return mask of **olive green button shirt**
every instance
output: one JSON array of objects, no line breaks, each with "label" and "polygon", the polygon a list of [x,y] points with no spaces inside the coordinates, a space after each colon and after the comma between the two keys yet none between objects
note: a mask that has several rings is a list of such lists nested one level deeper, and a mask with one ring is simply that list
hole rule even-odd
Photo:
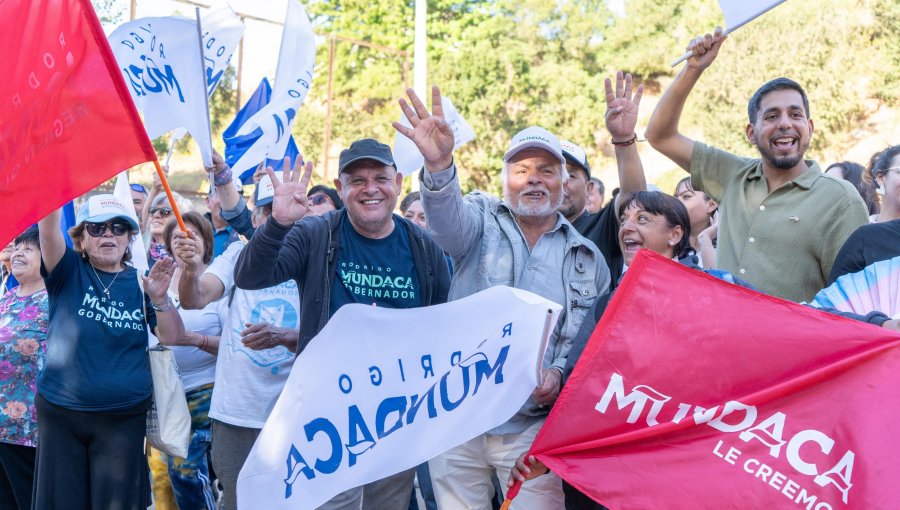
[{"label": "olive green button shirt", "polygon": [[748,281],[764,292],[796,302],[809,301],[824,286],[838,252],[852,232],[868,222],[865,206],[858,192],[848,182],[823,175],[817,162],[806,160],[807,168],[800,176],[770,193],[763,173],[761,159],[745,158],[696,142],[692,151],[691,172],[693,186],[716,199],[720,206],[720,222],[717,245],[718,267]]}]

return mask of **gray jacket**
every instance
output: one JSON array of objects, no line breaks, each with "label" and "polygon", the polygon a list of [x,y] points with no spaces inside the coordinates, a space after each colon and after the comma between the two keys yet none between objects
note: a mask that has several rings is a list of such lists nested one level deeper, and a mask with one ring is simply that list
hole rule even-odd
[{"label": "gray jacket", "polygon": [[[462,197],[455,166],[447,170],[430,175],[425,171],[421,172],[421,198],[426,215],[430,235],[452,259],[454,270],[448,300],[460,299],[495,285],[506,285],[542,294],[538,289],[530,289],[520,284],[529,256],[529,248],[512,214],[506,205],[496,197],[478,192]],[[593,243],[581,236],[561,215],[561,228],[565,234],[559,283],[565,296],[564,311],[550,340],[544,359],[544,368],[553,367],[562,372],[574,337],[596,298],[607,292],[610,284],[609,270],[604,259]],[[550,409],[540,408],[530,399],[520,412],[530,416],[541,416],[548,413]]]}]

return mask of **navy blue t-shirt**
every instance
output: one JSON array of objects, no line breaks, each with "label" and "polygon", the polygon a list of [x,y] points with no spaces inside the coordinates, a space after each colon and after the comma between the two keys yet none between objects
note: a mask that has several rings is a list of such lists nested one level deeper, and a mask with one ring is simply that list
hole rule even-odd
[{"label": "navy blue t-shirt", "polygon": [[[37,391],[51,403],[65,408],[82,411],[117,411],[135,406],[151,397],[152,381],[149,367],[147,325],[155,329],[156,318],[147,298],[147,319],[144,315],[143,294],[138,284],[136,269],[128,267],[118,274],[95,270],[72,249],[67,248],[63,257],[50,275],[41,267],[48,293],[49,311],[49,331],[44,367],[37,381]],[[105,296],[104,287],[109,287],[110,299]]]},{"label": "navy blue t-shirt", "polygon": [[395,227],[392,233],[383,239],[371,239],[361,235],[355,231],[348,217],[344,216],[340,226],[340,245],[335,278],[333,284],[330,305],[330,316],[342,306],[349,303],[375,304],[389,308],[411,308],[421,306],[420,287],[406,230],[397,218],[393,218]]}]

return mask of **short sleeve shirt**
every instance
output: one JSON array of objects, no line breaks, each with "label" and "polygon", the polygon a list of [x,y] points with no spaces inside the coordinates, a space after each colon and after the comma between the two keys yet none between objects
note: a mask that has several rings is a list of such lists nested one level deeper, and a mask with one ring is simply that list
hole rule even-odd
[{"label": "short sleeve shirt", "polygon": [[853,231],[868,222],[865,206],[859,194],[849,183],[823,175],[817,162],[806,160],[807,168],[800,176],[770,193],[763,173],[761,160],[742,157],[696,142],[692,153],[691,174],[695,188],[704,191],[719,202],[721,216],[717,246],[718,267],[746,280],[764,292],[796,302],[807,301],[824,287],[838,251]]},{"label": "short sleeve shirt", "polygon": [[[156,319],[152,308],[145,305],[144,299],[149,302],[138,283],[136,269],[127,267],[117,274],[96,270],[69,247],[62,258],[49,275],[42,269],[49,299],[49,320],[48,343],[44,369],[38,378],[37,389],[50,403],[69,409],[92,412],[113,411],[134,407],[150,398],[152,387],[148,356],[148,326],[155,329]],[[108,298],[104,289],[110,290]]]},{"label": "short sleeve shirt", "polygon": [[41,290],[30,295],[18,297],[14,288],[0,298],[0,442],[29,446],[37,446],[37,427],[34,403],[35,386],[38,373],[43,367],[48,327],[48,298],[46,290]]}]

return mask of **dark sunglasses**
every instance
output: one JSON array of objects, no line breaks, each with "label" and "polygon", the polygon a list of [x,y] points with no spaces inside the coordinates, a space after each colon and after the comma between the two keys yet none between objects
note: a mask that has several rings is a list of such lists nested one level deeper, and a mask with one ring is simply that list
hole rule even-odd
[{"label": "dark sunglasses", "polygon": [[115,236],[120,236],[124,235],[130,231],[129,226],[125,224],[116,222],[112,223],[95,223],[85,222],[85,229],[90,236],[97,238],[101,237],[109,227],[109,231]]},{"label": "dark sunglasses", "polygon": [[172,214],[172,209],[168,208],[151,208],[148,213],[152,216],[158,212],[161,216],[166,217]]},{"label": "dark sunglasses", "polygon": [[331,200],[324,194],[317,194],[309,198],[310,202],[314,205],[319,205]]},{"label": "dark sunglasses", "polygon": [[143,185],[135,183],[136,184],[130,184],[131,191],[132,190],[136,192],[147,194],[147,190],[146,189]]}]

